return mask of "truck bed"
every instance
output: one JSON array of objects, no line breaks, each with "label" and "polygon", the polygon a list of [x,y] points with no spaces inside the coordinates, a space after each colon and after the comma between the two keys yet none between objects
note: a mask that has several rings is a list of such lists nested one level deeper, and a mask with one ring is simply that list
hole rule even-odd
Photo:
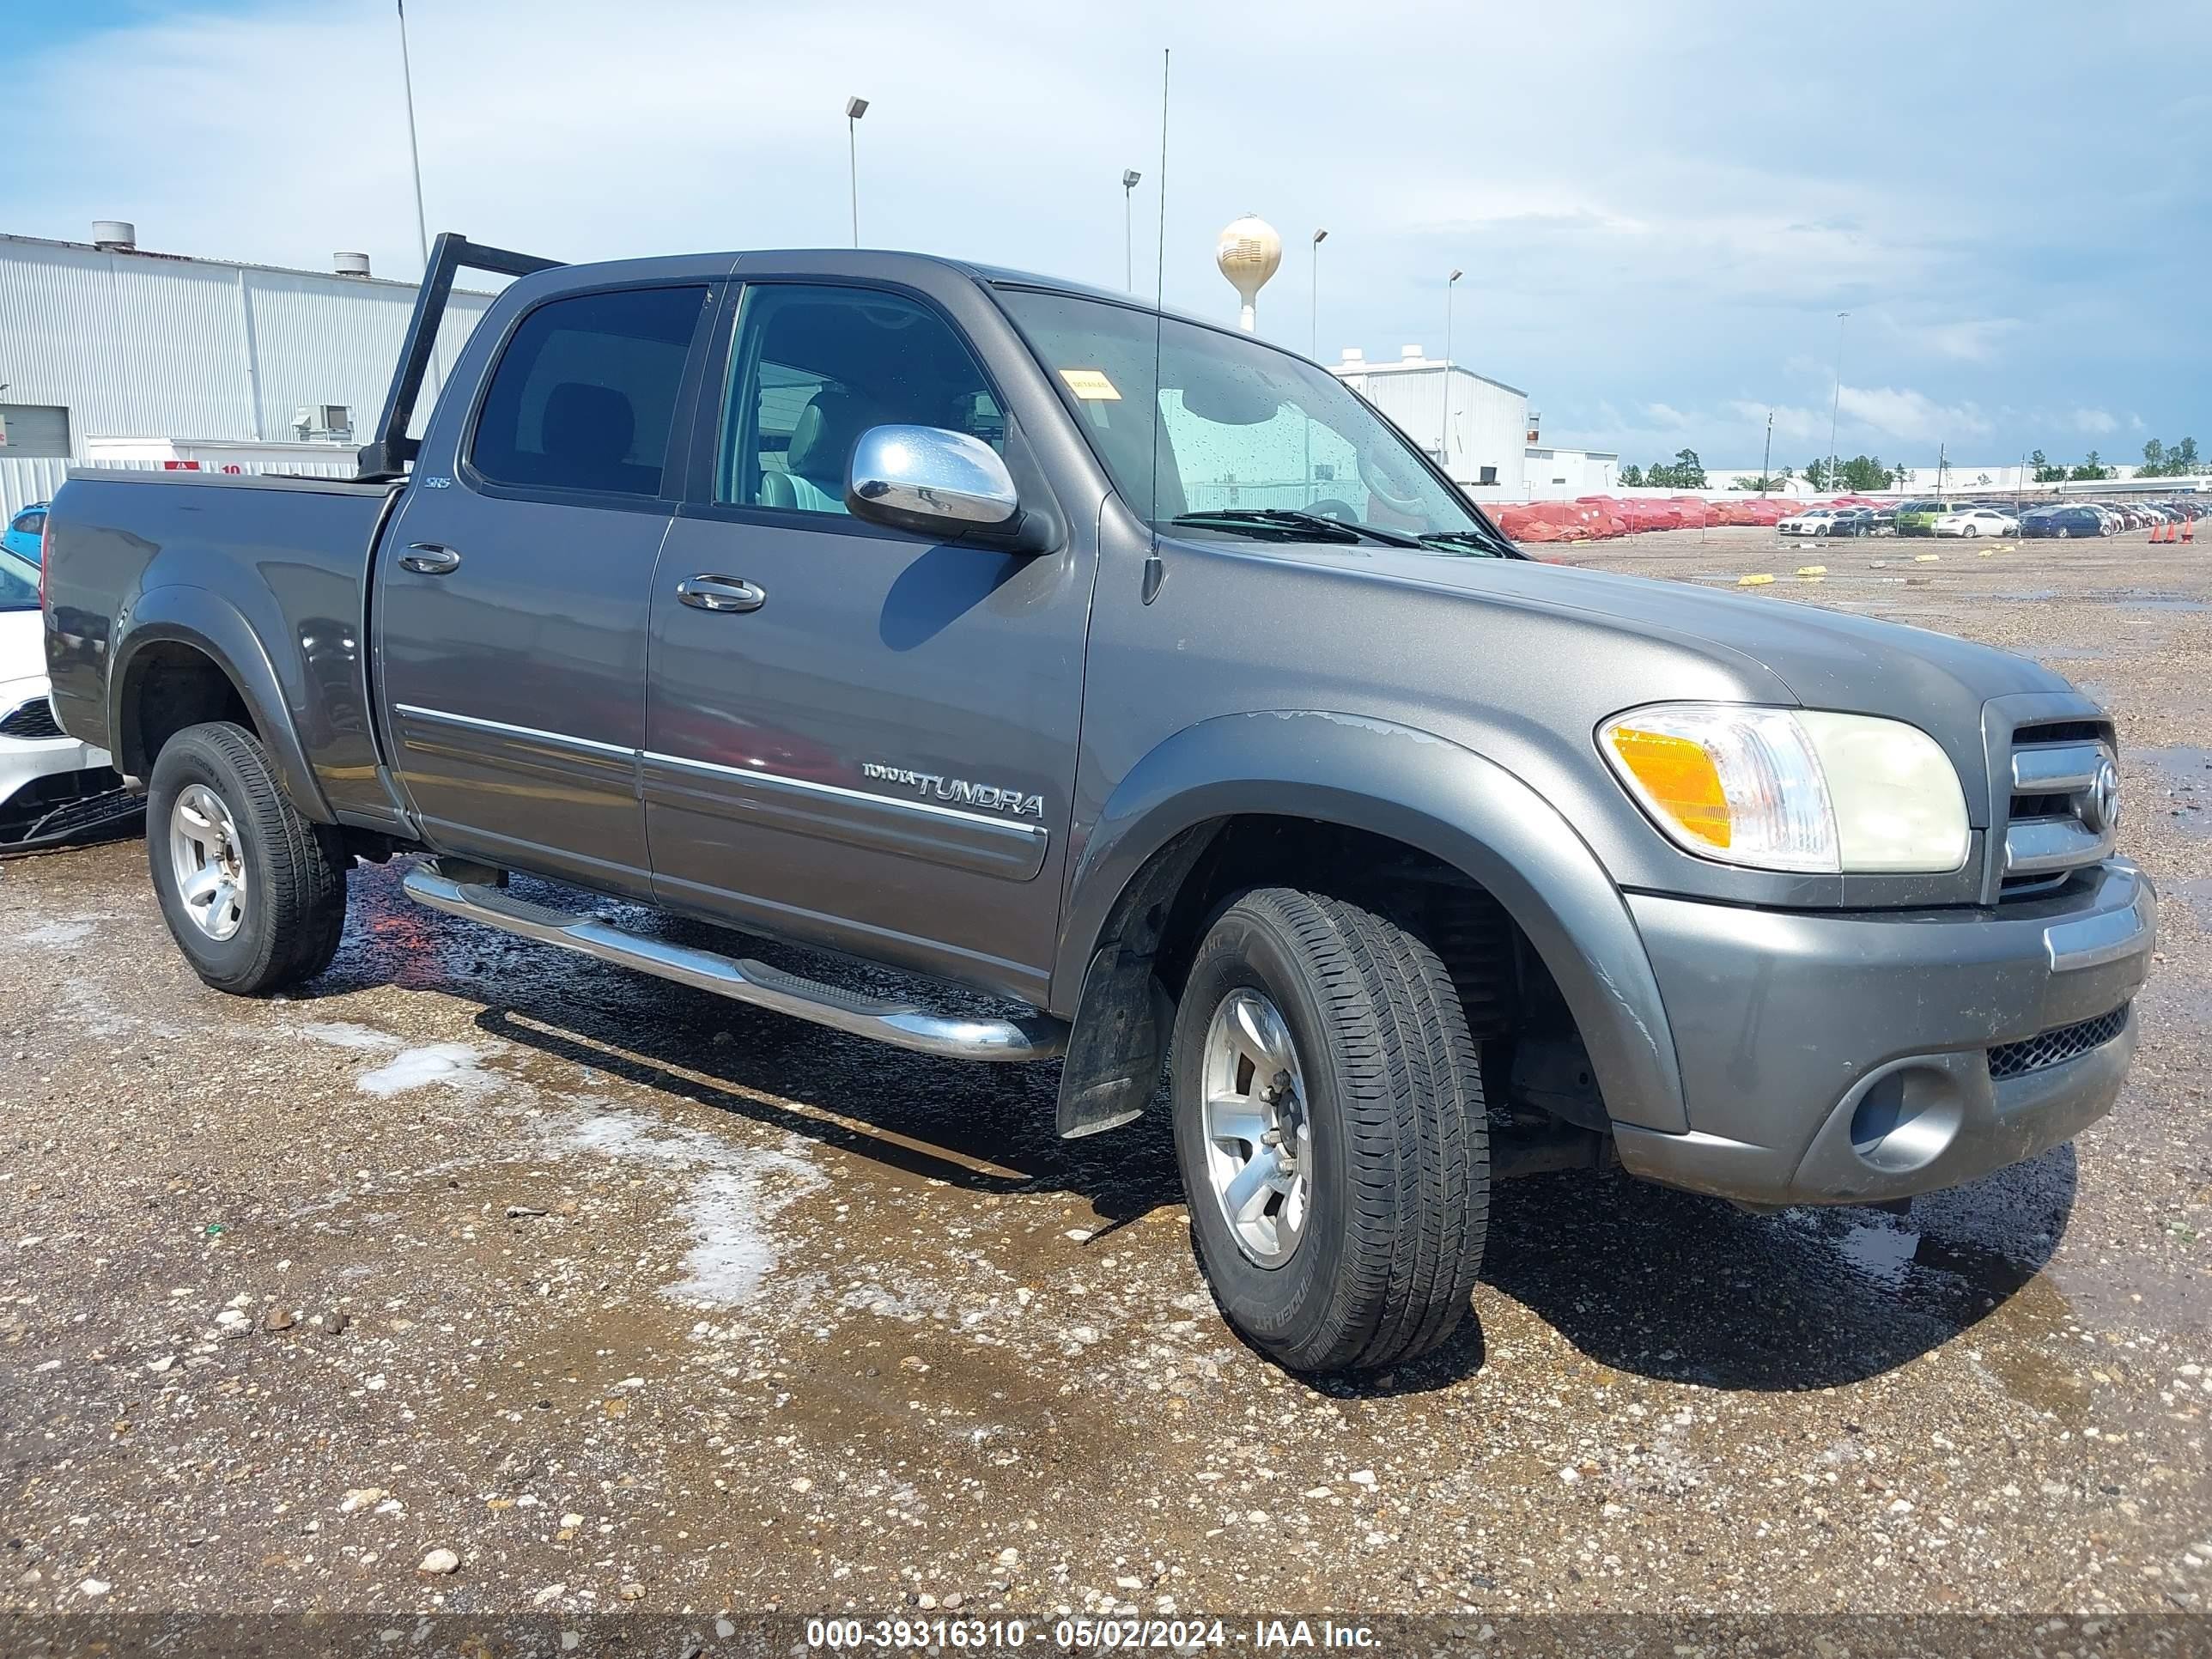
[{"label": "truck bed", "polygon": [[365,648],[370,555],[394,486],[323,478],[88,469],[75,471],[56,497],[47,582],[54,623],[48,646],[56,714],[70,734],[116,753],[120,770],[133,774],[138,733],[112,729],[119,692],[131,677],[160,671],[164,638],[200,636],[230,652],[234,678],[255,693],[279,699],[299,737],[295,765],[317,781],[331,816],[385,819],[392,810],[374,740]]}]

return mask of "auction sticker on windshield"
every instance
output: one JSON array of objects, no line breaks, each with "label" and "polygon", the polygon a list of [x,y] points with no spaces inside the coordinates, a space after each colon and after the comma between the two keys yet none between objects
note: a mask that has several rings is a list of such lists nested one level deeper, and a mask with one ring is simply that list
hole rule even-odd
[{"label": "auction sticker on windshield", "polygon": [[1086,400],[1121,400],[1121,394],[1107,375],[1101,370],[1088,368],[1063,368],[1059,372],[1077,398]]}]

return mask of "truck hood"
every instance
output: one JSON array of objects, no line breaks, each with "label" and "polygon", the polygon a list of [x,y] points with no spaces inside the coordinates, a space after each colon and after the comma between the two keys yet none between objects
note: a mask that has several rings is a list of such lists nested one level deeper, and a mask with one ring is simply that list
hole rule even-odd
[{"label": "truck hood", "polygon": [[[1956,737],[1978,744],[1981,704],[1990,698],[2021,693],[2064,693],[2075,690],[2061,677],[2025,659],[1936,632],[1778,598],[1529,561],[1431,556],[1392,550],[1297,549],[1295,556],[1478,600],[1578,616],[1648,639],[1657,633],[1739,666],[1756,665],[1805,707],[1887,715],[1927,726],[1932,717],[1947,712],[1967,728]],[[1825,592],[1881,594],[1884,588],[1838,585]]]}]

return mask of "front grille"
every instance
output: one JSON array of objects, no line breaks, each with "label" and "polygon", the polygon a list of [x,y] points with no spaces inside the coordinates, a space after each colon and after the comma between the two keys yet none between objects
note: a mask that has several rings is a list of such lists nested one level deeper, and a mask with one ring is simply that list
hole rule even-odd
[{"label": "front grille", "polygon": [[2005,765],[2008,784],[1998,894],[2000,902],[2050,891],[2078,870],[2097,864],[2113,852],[2117,825],[2116,799],[2100,798],[2099,776],[2114,759],[2109,727],[2095,721],[2068,720],[2022,726],[2014,732]]},{"label": "front grille", "polygon": [[0,720],[0,735],[23,740],[55,739],[64,735],[53,714],[50,702],[43,696],[23,703]]},{"label": "front grille", "polygon": [[2125,1028],[2129,1015],[2129,1004],[2096,1018],[2050,1030],[2026,1041],[1996,1046],[1987,1051],[1991,1079],[2003,1081],[2065,1062],[2117,1038]]}]

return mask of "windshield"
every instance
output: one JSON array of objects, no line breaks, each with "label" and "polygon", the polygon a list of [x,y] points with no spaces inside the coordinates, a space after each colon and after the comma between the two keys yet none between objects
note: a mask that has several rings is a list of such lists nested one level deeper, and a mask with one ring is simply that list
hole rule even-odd
[{"label": "windshield", "polygon": [[[1236,520],[1275,519],[1256,526],[1299,539],[1358,539],[1348,534],[1305,536],[1291,515],[1311,515],[1372,532],[1373,538],[1415,546],[1412,537],[1466,538],[1474,546],[1437,546],[1426,551],[1512,553],[1501,535],[1443,483],[1364,399],[1328,373],[1261,342],[1119,305],[1060,293],[1009,288],[998,291],[1006,308],[1069,402],[1124,500],[1153,526],[1238,534]],[[1157,499],[1152,450],[1158,431]]]},{"label": "windshield", "polygon": [[27,561],[5,550],[0,550],[0,611],[33,611],[40,607],[38,569]]}]

